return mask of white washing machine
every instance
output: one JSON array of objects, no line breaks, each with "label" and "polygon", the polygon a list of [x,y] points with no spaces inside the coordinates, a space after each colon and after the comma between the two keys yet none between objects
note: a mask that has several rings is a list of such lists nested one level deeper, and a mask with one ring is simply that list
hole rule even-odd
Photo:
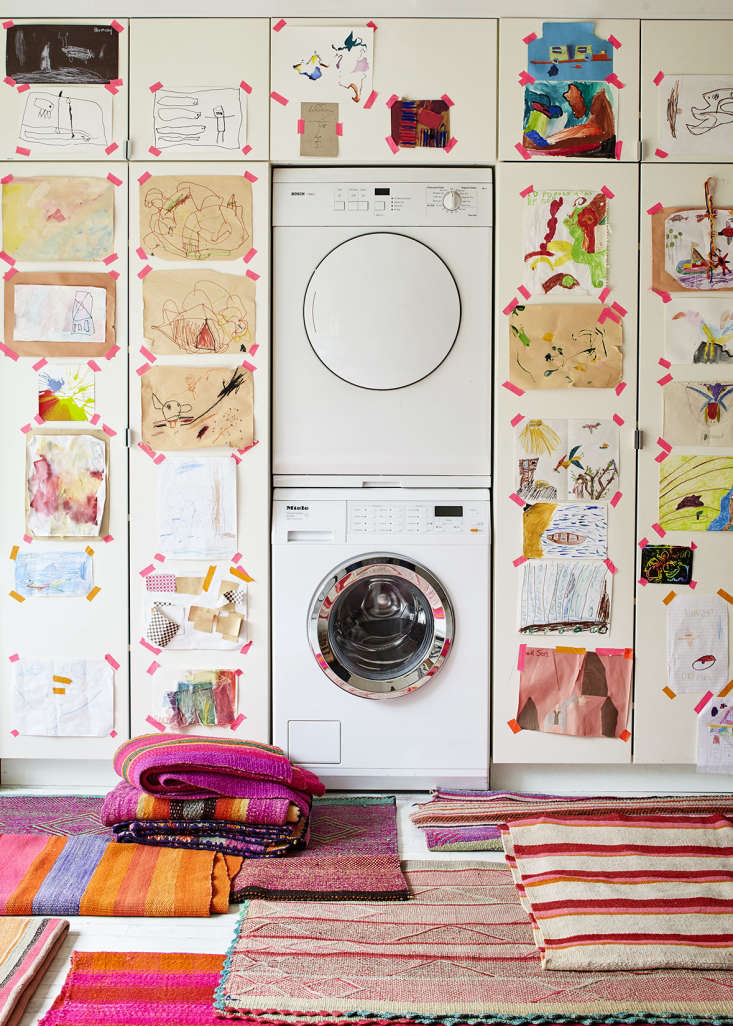
[{"label": "white washing machine", "polygon": [[489,761],[489,493],[485,490],[403,489],[276,489],[273,508],[273,739],[294,761],[316,772],[330,786],[350,788],[388,787],[487,786]]},{"label": "white washing machine", "polygon": [[492,173],[489,169],[292,168],[273,171],[273,468],[277,484],[302,483],[302,476],[337,475],[364,478],[439,476],[442,482],[486,486],[490,481]]}]

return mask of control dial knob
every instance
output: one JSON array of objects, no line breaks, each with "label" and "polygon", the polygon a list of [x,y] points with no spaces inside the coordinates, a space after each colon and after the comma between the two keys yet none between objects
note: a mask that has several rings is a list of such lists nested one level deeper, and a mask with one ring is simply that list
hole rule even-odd
[{"label": "control dial knob", "polygon": [[461,197],[459,192],[455,190],[450,190],[443,195],[442,202],[444,207],[448,210],[454,211],[459,209],[461,205]]}]

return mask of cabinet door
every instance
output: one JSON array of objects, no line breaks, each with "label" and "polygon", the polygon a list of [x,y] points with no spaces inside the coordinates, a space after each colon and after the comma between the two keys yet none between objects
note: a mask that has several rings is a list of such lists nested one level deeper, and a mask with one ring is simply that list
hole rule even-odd
[{"label": "cabinet door", "polygon": [[[2,683],[0,690],[0,758],[108,760],[128,731],[127,476],[125,429],[127,418],[127,167],[123,164],[40,163],[2,164],[4,276],[2,286],[6,330],[0,378],[4,495],[0,539],[8,570],[0,615]],[[106,472],[92,462],[78,463],[67,472],[49,456],[32,448],[40,435],[95,437],[106,450]],[[40,512],[60,511],[54,522],[27,519],[25,507],[31,493],[25,484],[36,458],[49,474],[46,488],[37,478],[34,488]],[[83,660],[101,662],[100,704],[86,721],[84,707],[93,698]],[[39,661],[29,678],[16,688],[18,672]],[[113,711],[109,717],[109,674],[113,691]],[[69,259],[49,259],[64,247]],[[47,221],[49,199],[58,215]],[[103,479],[103,494],[89,477]],[[74,672],[60,667],[75,660]],[[83,251],[96,259],[76,259]],[[78,706],[67,700],[78,692]],[[81,205],[84,217],[73,214]],[[108,723],[102,736],[100,722]]]},{"label": "cabinet door", "polygon": [[23,162],[29,159],[61,161],[123,159],[128,123],[128,21],[100,17],[96,19],[63,18],[21,19],[4,24],[0,65],[5,86],[0,94],[0,157]]},{"label": "cabinet door", "polygon": [[130,20],[131,81],[130,90],[130,157],[135,160],[234,160],[246,156],[253,161],[268,159],[269,123],[269,23],[267,19],[236,18],[143,18]]},{"label": "cabinet door", "polygon": [[[583,162],[561,169],[545,163],[518,166],[500,163],[497,178],[497,278],[495,305],[494,476],[494,636],[493,671],[493,758],[496,763],[628,763],[632,744],[617,737],[573,736],[529,729],[517,730],[520,646],[619,650],[622,656],[632,647],[634,556],[630,541],[634,528],[635,474],[634,428],[636,383],[636,261],[638,173],[636,167]],[[605,631],[603,611],[597,602],[593,625],[575,609],[563,634],[551,622],[549,599],[536,620],[526,619],[527,633],[520,633],[520,603],[525,576],[551,559],[525,558],[522,511],[536,501],[572,502],[589,503],[588,487],[579,483],[578,463],[590,468],[591,457],[573,450],[570,436],[549,439],[547,451],[554,454],[530,481],[520,480],[518,434],[564,429],[569,422],[586,437],[588,450],[595,446],[594,467],[603,469],[605,452],[616,453],[617,475],[609,488],[596,476],[601,496],[597,503],[608,523],[606,557],[580,560],[569,555],[577,535],[558,529],[556,541],[564,544],[565,556],[551,561],[565,568],[591,563],[601,574],[592,587],[610,590],[610,629]],[[525,229],[532,199],[544,204],[557,189],[577,189],[589,197],[606,197],[608,225],[607,252],[608,286],[582,294],[576,287],[527,288]],[[554,322],[554,311],[571,305],[591,310],[577,330],[565,320]],[[541,304],[540,322],[525,320]],[[621,367],[617,343],[623,337]],[[573,198],[563,197],[563,206],[573,205]],[[596,447],[594,435],[607,439]],[[625,727],[633,731],[630,714]],[[576,486],[569,476],[576,469]],[[562,207],[554,211],[562,219]]]},{"label": "cabinet door", "polygon": [[642,160],[652,162],[733,160],[733,73],[730,66],[730,55],[733,42],[733,21],[712,21],[694,20],[682,21],[644,20],[641,24],[641,124]]},{"label": "cabinet door", "polygon": [[[349,21],[342,18],[274,21],[271,36],[271,159],[286,162],[444,163],[452,164],[491,163],[496,153],[496,51],[497,23],[495,19],[378,19],[377,24],[359,19]],[[436,101],[435,109],[411,114],[417,119],[416,134],[438,113],[448,112],[449,134],[439,148],[407,144],[396,124],[399,109],[392,106],[403,100]],[[307,125],[310,109],[301,105],[321,102],[337,105],[338,137],[329,136],[336,145],[322,158],[312,155]],[[358,60],[353,55],[355,40],[362,43]]]},{"label": "cabinet door", "polygon": [[601,19],[594,21],[551,21],[507,18],[499,21],[499,156],[502,161],[526,159],[556,161],[583,159],[583,152],[604,163],[606,159],[634,162],[638,160],[639,54],[639,21],[631,19]]},{"label": "cabinet door", "polygon": [[[644,443],[639,456],[637,541],[647,540],[650,545],[695,546],[692,555],[692,585],[677,583],[671,571],[660,572],[660,582],[637,585],[637,664],[635,762],[694,764],[696,759],[696,706],[708,687],[701,682],[707,673],[701,662],[700,682],[687,681],[684,692],[668,674],[668,621],[689,597],[710,596],[713,603],[725,608],[725,619],[729,621],[728,604],[717,596],[718,589],[732,593],[730,568],[732,561],[730,526],[723,526],[712,508],[725,506],[725,492],[733,486],[733,448],[729,426],[733,409],[725,393],[733,384],[733,344],[721,338],[733,295],[730,290],[676,289],[652,273],[652,233],[659,231],[660,262],[665,260],[665,245],[670,255],[666,266],[673,267],[682,251],[674,238],[678,231],[694,232],[701,223],[695,213],[687,220],[668,221],[685,213],[662,212],[662,208],[686,208],[705,213],[705,179],[714,178],[713,201],[718,211],[733,206],[733,178],[730,165],[659,165],[642,167],[639,425]],[[714,657],[726,683],[731,675],[730,662],[718,652]],[[714,403],[707,386],[721,385],[722,404]],[[728,249],[727,238],[718,236],[723,257]],[[637,579],[641,577],[641,548],[637,549]],[[689,658],[690,666],[697,661],[702,652]]]},{"label": "cabinet door", "polygon": [[[236,734],[267,741],[269,734],[269,250],[270,187],[267,164],[237,162],[149,164],[131,163],[130,242],[133,263],[130,283],[131,351],[130,395],[131,459],[131,717],[135,734],[164,728],[164,696],[187,679],[187,671],[232,670],[237,676]],[[214,379],[212,403],[216,414],[219,386],[226,392],[234,374],[252,373],[254,402],[254,446],[232,446],[239,406],[207,420],[208,401],[202,408],[201,391]],[[183,243],[183,254],[161,245],[149,216],[159,196],[167,197],[190,188],[191,220],[176,221],[176,231],[165,236]],[[228,604],[221,591],[225,579],[246,593],[234,601],[235,613],[244,613],[244,623],[232,632],[237,643],[228,643],[219,619],[214,625],[205,618]],[[181,403],[182,424],[189,406],[202,427],[191,429],[190,448],[176,449],[164,436],[177,430],[168,401]],[[150,631],[150,615],[156,603],[175,616],[183,609],[183,629],[169,642]],[[142,390],[155,378],[157,422],[148,429],[141,417]],[[184,383],[184,394],[166,392],[165,368],[192,375]],[[173,506],[175,515],[186,521],[189,539],[166,532]],[[213,239],[215,257],[193,248],[194,222],[201,224],[200,244]],[[199,496],[196,490],[213,467],[218,467],[213,486]],[[196,726],[195,730],[232,736],[228,722],[218,726]],[[205,212],[214,210],[214,197],[222,203],[219,228]],[[251,217],[238,209],[246,200],[243,185],[251,188]],[[219,538],[230,536],[230,548],[212,557]],[[188,462],[202,464],[199,477],[187,475]],[[200,445],[208,430],[223,444]],[[175,465],[182,477],[165,477]],[[207,372],[209,383],[201,385],[200,370]],[[195,578],[194,584],[182,585],[182,578]]]}]

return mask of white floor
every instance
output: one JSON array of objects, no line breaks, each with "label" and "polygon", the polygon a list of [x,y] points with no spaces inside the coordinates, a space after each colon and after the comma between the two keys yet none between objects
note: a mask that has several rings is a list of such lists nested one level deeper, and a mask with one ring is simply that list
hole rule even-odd
[{"label": "white floor", "polygon": [[[229,914],[207,918],[87,917],[70,917],[70,933],[31,1001],[19,1026],[33,1026],[48,1009],[60,990],[67,973],[73,951],[178,951],[225,954],[232,937],[240,906],[233,905]],[[422,832],[412,824],[409,814],[416,802],[426,800],[428,796],[411,794],[398,796],[398,826],[400,853],[403,859],[473,860],[503,862],[503,854],[499,852],[432,853],[427,850]]]}]

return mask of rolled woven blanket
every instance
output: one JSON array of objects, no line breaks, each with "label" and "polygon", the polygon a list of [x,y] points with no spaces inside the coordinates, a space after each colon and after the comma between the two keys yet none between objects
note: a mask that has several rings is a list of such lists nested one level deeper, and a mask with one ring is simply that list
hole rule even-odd
[{"label": "rolled woven blanket", "polygon": [[206,821],[225,821],[231,823],[281,826],[294,823],[310,813],[311,795],[278,783],[252,780],[241,783],[250,794],[242,798],[219,798],[212,796],[203,798],[175,799],[153,796],[124,781],[119,782],[105,797],[101,812],[101,822],[108,826],[135,820]]},{"label": "rolled woven blanket", "polygon": [[117,824],[112,828],[118,842],[219,852],[225,855],[236,855],[248,858],[264,858],[282,856],[305,846],[309,837],[309,821],[304,817],[297,823],[286,827],[242,825],[223,822],[203,822],[139,821]]},{"label": "rolled woven blanket", "polygon": [[291,764],[281,749],[262,743],[215,737],[201,737],[194,735],[154,735],[140,736],[122,744],[115,754],[113,767],[120,777],[150,794],[173,798],[207,797],[213,795],[238,798],[248,796],[247,783],[253,780],[264,780],[284,783],[299,791],[321,796],[326,788],[314,773]]}]

